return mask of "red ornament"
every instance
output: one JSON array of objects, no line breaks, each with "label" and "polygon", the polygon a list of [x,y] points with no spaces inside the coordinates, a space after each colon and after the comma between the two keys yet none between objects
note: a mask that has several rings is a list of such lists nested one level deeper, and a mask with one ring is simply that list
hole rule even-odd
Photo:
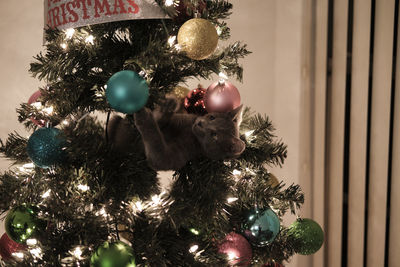
[{"label": "red ornament", "polygon": [[[28,103],[29,105],[33,103],[37,102],[38,98],[42,95],[41,94],[40,90],[38,90],[29,98]],[[41,120],[37,120],[33,117],[30,118],[30,119],[34,124],[38,126],[43,127],[45,126],[45,121]]]},{"label": "red ornament", "polygon": [[239,107],[241,102],[240,94],[237,88],[230,82],[222,80],[214,83],[208,87],[206,95],[204,99],[204,103],[207,111],[210,113],[216,112],[223,113],[229,112]]},{"label": "red ornament", "polygon": [[285,266],[281,264],[276,262],[270,262],[265,264],[264,263],[263,267],[283,267]]},{"label": "red ornament", "polygon": [[252,250],[251,246],[246,239],[242,235],[232,232],[226,236],[224,240],[219,246],[219,253],[226,254],[229,261],[229,266],[248,266],[251,264],[252,254]]},{"label": "red ornament", "polygon": [[206,89],[202,88],[199,85],[199,88],[197,88],[189,92],[187,96],[185,97],[184,102],[184,106],[187,112],[200,115],[204,115],[208,113],[207,112],[204,103],[204,97],[206,94]]},{"label": "red ornament", "polygon": [[195,17],[196,13],[202,14],[206,9],[207,5],[205,1],[199,1],[197,7],[189,1],[187,0],[180,0],[178,5],[176,6],[177,16],[174,17],[174,20],[178,23],[182,23],[186,21]]},{"label": "red ornament", "polygon": [[7,234],[5,233],[4,233],[1,238],[0,241],[0,255],[4,261],[9,260],[13,257],[12,254],[19,251],[24,250],[27,248],[25,245],[17,243],[9,238]]}]

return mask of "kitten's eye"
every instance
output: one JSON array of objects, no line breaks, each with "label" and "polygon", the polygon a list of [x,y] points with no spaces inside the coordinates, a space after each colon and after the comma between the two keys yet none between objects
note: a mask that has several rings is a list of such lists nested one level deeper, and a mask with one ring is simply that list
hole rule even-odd
[{"label": "kitten's eye", "polygon": [[209,118],[209,120],[214,120],[216,118],[214,116],[210,115]]},{"label": "kitten's eye", "polygon": [[211,132],[211,137],[216,140],[217,140],[218,137],[216,132]]}]

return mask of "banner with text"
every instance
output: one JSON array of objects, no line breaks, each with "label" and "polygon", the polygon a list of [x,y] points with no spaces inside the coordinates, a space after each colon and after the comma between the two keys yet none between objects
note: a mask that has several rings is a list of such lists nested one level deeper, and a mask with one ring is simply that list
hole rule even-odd
[{"label": "banner with text", "polygon": [[145,19],[168,18],[159,5],[152,0],[44,0],[45,22],[45,27],[49,27],[62,29],[73,28],[83,26],[124,20]]}]

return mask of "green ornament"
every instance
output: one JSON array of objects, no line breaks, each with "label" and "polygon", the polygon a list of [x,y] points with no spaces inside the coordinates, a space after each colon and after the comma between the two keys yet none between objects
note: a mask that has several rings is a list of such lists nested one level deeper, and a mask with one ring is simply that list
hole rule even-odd
[{"label": "green ornament", "polygon": [[39,210],[36,206],[29,205],[23,204],[23,205],[16,207],[9,212],[5,220],[5,229],[8,236],[14,241],[18,243],[25,243],[27,239],[35,237],[39,230],[43,230],[45,227],[45,223],[43,220],[39,219],[37,215]]},{"label": "green ornament", "polygon": [[288,234],[290,242],[292,243],[295,251],[299,254],[304,255],[308,255],[313,254],[318,251],[321,247],[324,241],[324,233],[322,229],[319,224],[314,221],[310,219],[297,219],[289,228]]},{"label": "green ornament", "polygon": [[126,244],[120,241],[111,243],[106,242],[97,249],[91,258],[91,262],[90,266],[93,267],[136,267],[134,252],[132,248]]}]

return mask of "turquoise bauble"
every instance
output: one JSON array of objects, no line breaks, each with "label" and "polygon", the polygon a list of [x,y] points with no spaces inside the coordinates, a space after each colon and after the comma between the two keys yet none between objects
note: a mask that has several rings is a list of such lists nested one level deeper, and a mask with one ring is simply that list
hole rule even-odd
[{"label": "turquoise bauble", "polygon": [[38,231],[44,229],[46,225],[44,221],[38,218],[38,208],[35,206],[25,204],[20,206],[16,207],[9,211],[6,217],[5,222],[5,229],[8,236],[14,241],[18,243],[25,243],[27,239],[35,237]]},{"label": "turquoise bauble", "polygon": [[268,208],[264,210],[256,209],[250,210],[246,216],[244,223],[242,225],[242,231],[244,236],[254,245],[260,247],[265,246],[272,242],[280,231],[280,222],[278,217],[272,209]]},{"label": "turquoise bauble", "polygon": [[111,107],[117,111],[127,114],[131,114],[138,111],[144,107],[147,102],[149,95],[149,88],[146,82],[140,75],[133,71],[128,70],[124,70],[116,73],[109,79],[107,83],[106,96],[107,100]]},{"label": "turquoise bauble", "polygon": [[118,241],[112,243],[106,242],[97,249],[92,256],[90,266],[93,267],[134,267],[136,266],[134,253],[133,248],[122,242]]},{"label": "turquoise bauble", "polygon": [[289,240],[293,247],[296,252],[302,255],[308,255],[313,254],[318,251],[321,247],[324,241],[324,233],[322,229],[319,224],[314,221],[310,219],[298,219],[289,227],[288,234]]},{"label": "turquoise bauble", "polygon": [[65,160],[66,156],[65,145],[66,147],[66,141],[62,134],[61,130],[54,128],[40,128],[34,132],[31,136],[28,141],[27,147],[27,151],[29,158],[33,161],[36,166],[43,168],[47,168],[61,163]]}]

